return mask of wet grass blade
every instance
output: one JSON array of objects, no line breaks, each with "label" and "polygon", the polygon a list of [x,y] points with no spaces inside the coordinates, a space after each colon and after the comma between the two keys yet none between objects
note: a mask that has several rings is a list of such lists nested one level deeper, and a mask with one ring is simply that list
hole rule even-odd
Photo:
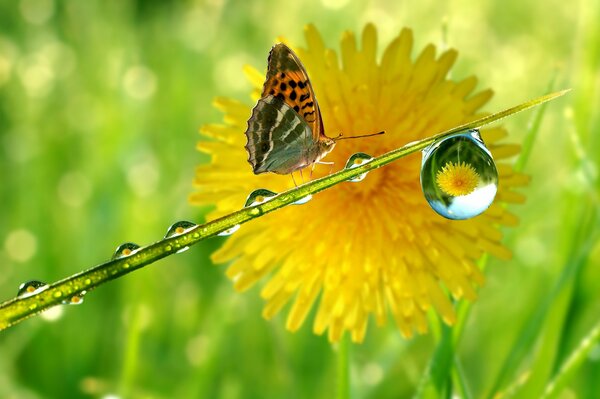
[{"label": "wet grass blade", "polygon": [[600,322],[598,322],[585,337],[581,340],[579,345],[564,362],[559,371],[550,382],[547,386],[542,397],[544,399],[553,399],[558,397],[569,382],[575,375],[579,368],[587,358],[588,355],[600,340]]},{"label": "wet grass blade", "polygon": [[[518,338],[500,370],[490,391],[486,397],[493,398],[505,387],[509,386],[511,381],[515,379],[524,359],[540,335],[548,315],[554,304],[558,303],[561,295],[568,295],[572,285],[580,271],[587,261],[590,247],[595,239],[594,230],[599,222],[595,207],[584,206],[580,208],[580,214],[573,219],[577,225],[570,228],[573,233],[566,258],[568,263],[562,270],[560,277],[553,288],[521,329]],[[580,243],[588,243],[583,245]]]},{"label": "wet grass blade", "polygon": [[[543,104],[534,111],[527,130],[525,138],[524,138],[521,151],[517,159],[514,167],[516,172],[523,172],[528,161],[535,142],[546,111],[547,104]],[[558,72],[557,70],[551,78],[546,91],[549,93],[553,91]]]}]

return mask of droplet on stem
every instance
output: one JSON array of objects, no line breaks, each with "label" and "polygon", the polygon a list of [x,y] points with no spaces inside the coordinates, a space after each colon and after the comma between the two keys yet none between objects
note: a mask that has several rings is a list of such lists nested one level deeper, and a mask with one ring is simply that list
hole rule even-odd
[{"label": "droplet on stem", "polygon": [[113,255],[113,259],[118,259],[129,256],[136,252],[140,247],[139,245],[131,242],[127,242],[118,246]]},{"label": "droplet on stem", "polygon": [[305,204],[310,201],[313,197],[312,194],[310,194],[292,203],[292,205],[301,205]]},{"label": "droplet on stem", "polygon": [[477,130],[468,130],[437,141],[423,151],[423,157],[421,169],[421,183],[424,195],[430,206],[439,214],[449,219],[460,220],[471,218],[484,212],[492,203],[496,195],[498,184],[498,173],[491,154],[483,142]]},{"label": "droplet on stem", "polygon": [[197,226],[195,223],[187,221],[178,221],[170,226],[167,231],[164,237],[165,238],[169,238],[175,236],[180,235],[193,228]]},{"label": "droplet on stem", "polygon": [[244,207],[254,206],[265,202],[278,195],[276,193],[266,189],[261,188],[253,191],[247,198]]},{"label": "droplet on stem", "polygon": [[48,288],[48,284],[41,281],[35,280],[30,280],[20,285],[18,291],[17,296],[21,298],[25,298],[36,294]]},{"label": "droplet on stem", "polygon": [[239,224],[232,227],[217,234],[219,236],[227,236],[231,235],[237,231],[239,230],[240,226]]},{"label": "droplet on stem", "polygon": [[[344,168],[347,169],[352,169],[363,165],[371,161],[373,157],[365,153],[355,153],[349,158]],[[347,180],[350,182],[359,182],[365,179],[368,172],[366,172]]]},{"label": "droplet on stem", "polygon": [[87,291],[84,290],[70,296],[69,298],[62,301],[63,304],[68,305],[79,305],[83,303],[84,297],[86,295]]}]

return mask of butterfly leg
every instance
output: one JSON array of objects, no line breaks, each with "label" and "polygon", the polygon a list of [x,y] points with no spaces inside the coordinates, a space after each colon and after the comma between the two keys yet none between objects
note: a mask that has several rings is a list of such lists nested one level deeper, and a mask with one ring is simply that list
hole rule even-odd
[{"label": "butterfly leg", "polygon": [[297,188],[298,186],[295,180],[293,172],[289,174],[291,175],[291,176],[295,186]]},{"label": "butterfly leg", "polygon": [[333,170],[333,168],[335,163],[333,162],[324,162],[318,161],[320,162],[316,162],[316,163],[324,165],[330,165],[329,175],[330,174],[331,174]]}]

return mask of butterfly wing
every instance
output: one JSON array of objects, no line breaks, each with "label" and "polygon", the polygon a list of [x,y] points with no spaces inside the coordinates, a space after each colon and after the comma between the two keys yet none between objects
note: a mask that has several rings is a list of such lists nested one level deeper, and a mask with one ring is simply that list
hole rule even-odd
[{"label": "butterfly wing", "polygon": [[311,128],[313,141],[316,143],[324,132],[320,110],[311,84],[307,74],[306,70],[297,56],[292,50],[283,43],[278,43],[271,49],[268,60],[268,69],[262,95],[263,98],[269,95],[275,96],[282,100],[300,116]]},{"label": "butterfly wing", "polygon": [[279,97],[269,95],[259,100],[252,112],[246,133],[247,139],[246,149],[249,155],[248,162],[252,165],[254,173],[274,172],[280,174],[288,174],[303,167],[307,166],[309,162],[308,158],[314,146],[311,128],[290,106]]}]

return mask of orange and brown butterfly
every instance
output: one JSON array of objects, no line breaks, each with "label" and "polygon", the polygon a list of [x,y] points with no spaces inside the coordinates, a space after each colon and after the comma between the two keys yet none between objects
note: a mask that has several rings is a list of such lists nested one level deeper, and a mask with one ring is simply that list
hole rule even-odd
[{"label": "orange and brown butterfly", "polygon": [[268,69],[261,97],[252,111],[246,132],[247,142],[245,146],[249,156],[248,161],[251,165],[255,174],[270,172],[281,174],[288,174],[318,162],[333,149],[340,136],[332,138],[325,135],[321,114],[314,92],[305,68],[295,53],[283,43],[278,43],[271,49],[268,60]]}]

